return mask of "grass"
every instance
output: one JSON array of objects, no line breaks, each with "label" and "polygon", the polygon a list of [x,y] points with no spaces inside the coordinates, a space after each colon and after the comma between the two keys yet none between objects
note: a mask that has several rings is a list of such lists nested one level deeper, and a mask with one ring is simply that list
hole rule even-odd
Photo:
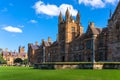
[{"label": "grass", "polygon": [[28,67],[0,67],[0,80],[120,80],[120,70],[83,70],[79,69],[75,70],[41,70],[35,69]]}]

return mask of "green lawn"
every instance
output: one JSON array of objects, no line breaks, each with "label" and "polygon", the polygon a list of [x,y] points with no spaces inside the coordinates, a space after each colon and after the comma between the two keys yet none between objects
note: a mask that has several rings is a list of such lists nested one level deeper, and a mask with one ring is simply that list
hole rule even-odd
[{"label": "green lawn", "polygon": [[40,70],[27,67],[0,67],[0,80],[120,80],[120,70],[79,70],[81,69],[77,70]]}]

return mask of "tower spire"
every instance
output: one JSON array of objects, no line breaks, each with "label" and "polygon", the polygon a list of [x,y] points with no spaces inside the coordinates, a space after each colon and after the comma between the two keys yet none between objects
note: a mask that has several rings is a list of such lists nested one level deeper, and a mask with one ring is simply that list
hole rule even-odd
[{"label": "tower spire", "polygon": [[66,21],[68,22],[70,19],[70,13],[68,8],[67,7],[66,13],[65,17],[66,15]]},{"label": "tower spire", "polygon": [[80,23],[80,13],[79,10],[76,16],[76,21],[79,25]]},{"label": "tower spire", "polygon": [[59,21],[60,24],[63,20],[61,11],[60,10],[59,18],[58,22]]}]

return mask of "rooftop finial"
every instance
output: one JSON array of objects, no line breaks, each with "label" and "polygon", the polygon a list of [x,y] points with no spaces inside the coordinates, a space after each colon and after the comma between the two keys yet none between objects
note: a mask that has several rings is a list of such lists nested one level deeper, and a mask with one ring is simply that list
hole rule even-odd
[{"label": "rooftop finial", "polygon": [[60,24],[63,20],[61,11],[60,10],[59,19],[58,20]]},{"label": "rooftop finial", "polygon": [[78,11],[76,16],[76,20],[79,25],[80,23],[80,12]]}]

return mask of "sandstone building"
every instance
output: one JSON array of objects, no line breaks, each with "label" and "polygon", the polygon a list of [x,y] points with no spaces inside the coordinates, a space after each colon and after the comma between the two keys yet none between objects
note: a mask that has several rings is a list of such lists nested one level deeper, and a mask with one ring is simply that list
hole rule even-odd
[{"label": "sandstone building", "polygon": [[108,21],[108,26],[105,28],[97,28],[94,23],[95,22],[90,22],[89,21],[87,30],[84,34],[83,29],[84,28],[81,24],[80,18],[81,18],[79,11],[76,16],[76,19],[73,19],[73,18],[70,14],[69,10],[67,8],[65,15],[65,20],[63,17],[61,11],[58,18],[58,36],[55,42],[51,42],[51,40],[49,36],[48,41],[42,40],[42,43],[39,45],[37,41],[35,45],[30,43],[28,45],[28,56],[30,64],[46,62],[82,62],[107,61],[120,61],[120,22],[120,1],[113,15],[111,13],[110,18]]},{"label": "sandstone building", "polygon": [[14,65],[14,60],[17,58],[21,58],[23,60],[29,58],[27,56],[27,52],[26,54],[24,47],[19,46],[19,48],[18,52],[14,51],[15,52],[9,51],[8,51],[7,47],[6,50],[2,51],[2,55],[5,61],[6,60],[7,61],[7,65]]}]

